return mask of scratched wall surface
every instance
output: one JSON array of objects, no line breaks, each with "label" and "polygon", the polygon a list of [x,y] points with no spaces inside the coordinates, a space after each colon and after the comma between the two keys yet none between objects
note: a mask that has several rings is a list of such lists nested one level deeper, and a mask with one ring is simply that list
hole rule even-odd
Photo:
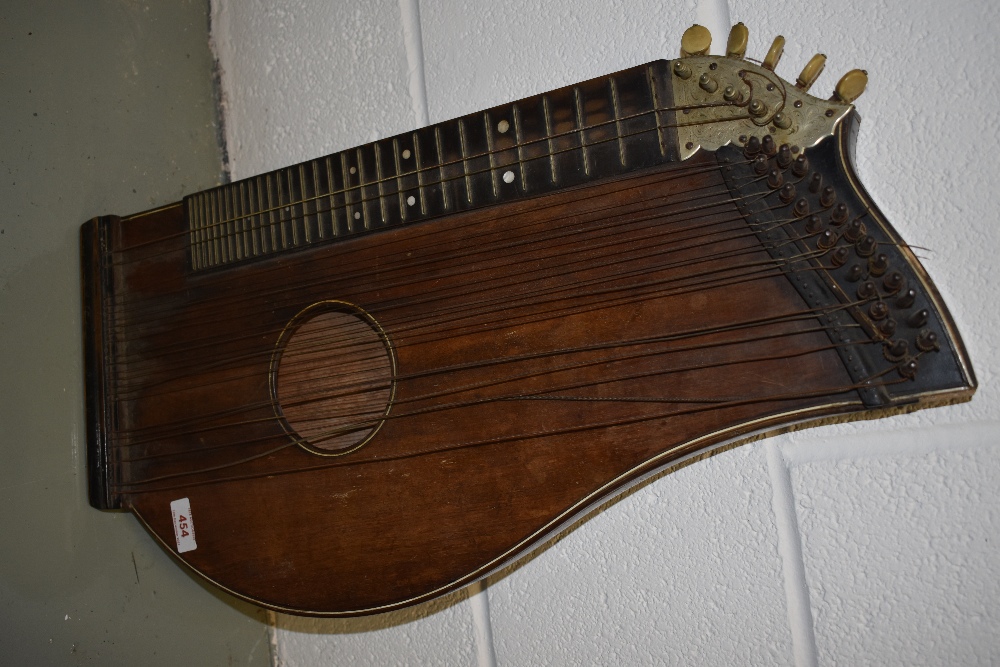
[{"label": "scratched wall surface", "polygon": [[871,73],[870,90],[857,102],[863,119],[857,162],[865,185],[904,237],[916,245],[962,331],[981,384],[971,403],[875,421],[823,427],[746,445],[655,480],[599,513],[533,558],[492,577],[485,588],[460,592],[445,601],[382,617],[334,622],[276,617],[277,658],[282,665],[435,664],[945,664],[986,665],[1000,663],[1000,550],[1000,388],[995,377],[1000,359],[1000,294],[989,261],[1000,241],[1000,214],[989,204],[1000,146],[998,48],[987,31],[1000,19],[996,6],[986,2],[829,3],[751,0],[664,2],[379,0],[346,9],[308,0],[285,3],[283,8],[216,0],[214,45],[222,67],[228,145],[236,178],[342,148],[659,57],[674,57],[682,30],[696,20],[711,27],[720,46],[730,19],[746,23],[751,33],[749,54],[761,58],[775,33],[789,39],[778,72],[791,81],[811,54],[822,50],[831,60],[813,92],[825,97],[843,71],[861,66]]}]

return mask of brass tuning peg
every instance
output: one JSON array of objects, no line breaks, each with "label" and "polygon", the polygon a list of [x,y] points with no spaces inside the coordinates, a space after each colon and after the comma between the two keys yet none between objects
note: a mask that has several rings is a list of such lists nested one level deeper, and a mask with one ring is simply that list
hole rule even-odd
[{"label": "brass tuning peg", "polygon": [[848,72],[840,79],[835,88],[833,100],[849,104],[854,102],[864,91],[868,82],[867,71],[859,69],[855,69]]},{"label": "brass tuning peg", "polygon": [[681,41],[681,56],[684,57],[707,55],[711,44],[711,34],[708,29],[698,24],[694,24],[683,33]]},{"label": "brass tuning peg", "polygon": [[809,61],[803,69],[796,82],[796,87],[804,92],[808,90],[815,82],[822,72],[825,66],[826,58],[825,54],[815,54]]},{"label": "brass tuning peg", "polygon": [[785,42],[785,38],[780,35],[775,38],[762,63],[763,68],[773,71],[775,68],[783,53]]},{"label": "brass tuning peg", "polygon": [[743,58],[746,51],[748,39],[748,29],[741,21],[731,28],[729,35],[727,47],[727,57]]}]

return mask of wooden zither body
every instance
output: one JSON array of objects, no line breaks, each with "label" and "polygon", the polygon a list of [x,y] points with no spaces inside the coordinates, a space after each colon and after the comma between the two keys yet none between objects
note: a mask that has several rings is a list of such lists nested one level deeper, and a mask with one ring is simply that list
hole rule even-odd
[{"label": "wooden zither body", "polygon": [[[739,57],[661,61],[193,195],[183,202],[131,217],[96,218],[83,227],[91,502],[98,509],[130,509],[176,557],[218,585],[270,608],[324,616],[373,613],[424,601],[484,576],[532,548],[596,503],[672,463],[748,434],[820,417],[967,398],[976,385],[952,321],[923,270],[858,184],[849,159],[857,119],[849,103],[818,101]],[[718,91],[699,83],[702,73],[719,79]],[[723,100],[729,84],[740,88],[739,99]],[[769,106],[760,117],[749,105],[755,99]]]}]

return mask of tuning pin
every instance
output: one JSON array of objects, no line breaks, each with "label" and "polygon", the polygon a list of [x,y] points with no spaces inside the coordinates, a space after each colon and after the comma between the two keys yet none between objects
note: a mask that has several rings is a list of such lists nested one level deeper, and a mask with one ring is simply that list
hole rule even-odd
[{"label": "tuning pin", "polygon": [[740,22],[733,26],[729,34],[727,49],[727,57],[743,58],[746,51],[748,39],[748,30],[742,22]]},{"label": "tuning pin", "polygon": [[710,47],[712,38],[709,30],[701,25],[694,24],[683,33],[681,41],[681,56],[685,57],[707,55]]},{"label": "tuning pin", "polygon": [[774,40],[762,63],[763,68],[773,71],[775,68],[782,55],[785,43],[785,38],[779,35]]},{"label": "tuning pin", "polygon": [[868,82],[867,72],[865,70],[855,69],[845,74],[836,85],[834,94],[832,100],[850,104],[859,97],[864,91]]},{"label": "tuning pin", "polygon": [[804,92],[808,90],[815,82],[825,67],[826,57],[824,54],[816,54],[810,60],[803,69],[796,82],[796,87]]}]

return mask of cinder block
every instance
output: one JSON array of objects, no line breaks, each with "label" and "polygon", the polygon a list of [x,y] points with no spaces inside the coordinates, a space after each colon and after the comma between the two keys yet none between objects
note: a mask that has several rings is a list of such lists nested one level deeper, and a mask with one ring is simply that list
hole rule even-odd
[{"label": "cinder block", "polygon": [[783,665],[793,661],[771,492],[763,449],[758,445],[748,445],[684,468],[650,484],[603,511],[528,562],[492,580],[488,590],[498,664],[602,665],[715,664]]},{"label": "cinder block", "polygon": [[392,665],[419,665],[453,667],[476,664],[473,619],[466,593],[462,590],[434,601],[399,611],[370,617],[342,619],[317,619],[280,615],[275,629],[277,642],[278,663],[282,667],[315,667],[319,665],[332,665],[381,667]]},{"label": "cinder block", "polygon": [[671,4],[650,0],[627,3],[530,0],[499,0],[487,3],[460,0],[420,3],[421,19],[430,122],[437,122],[658,59],[677,56],[682,31],[694,21],[696,3],[692,0]]},{"label": "cinder block", "polygon": [[993,424],[990,428],[953,426],[847,438],[833,438],[826,442],[785,446],[792,463],[790,471],[800,529],[804,566],[811,604],[819,665],[995,665],[1000,659],[997,633],[1000,626],[1000,561],[1000,500],[996,492],[1000,471],[1000,439]]},{"label": "cinder block", "polygon": [[358,3],[315,2],[299,0],[289,3],[252,2],[214,2],[213,40],[221,71],[227,144],[233,178],[243,178],[411,129],[415,122],[408,91],[408,67],[397,0],[376,0]]}]

